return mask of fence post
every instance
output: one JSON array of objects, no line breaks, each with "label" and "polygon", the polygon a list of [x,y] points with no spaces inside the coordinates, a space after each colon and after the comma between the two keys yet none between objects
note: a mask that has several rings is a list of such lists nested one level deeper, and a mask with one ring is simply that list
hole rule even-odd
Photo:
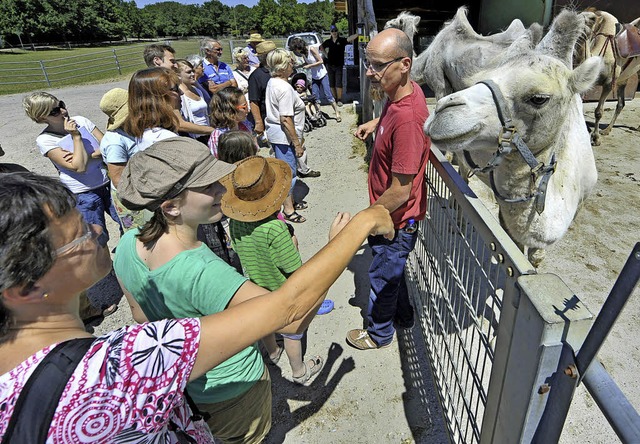
[{"label": "fence post", "polygon": [[[528,443],[532,441],[550,395],[560,404],[569,403],[577,381],[570,387],[562,387],[557,376],[562,370],[568,351],[579,349],[591,326],[592,314],[558,276],[550,274],[521,275],[517,280],[516,289],[519,293],[507,304],[506,297],[500,325],[508,311],[515,310],[511,342],[501,351],[500,330],[496,347],[496,355],[501,354],[508,356],[501,363],[502,368],[496,369],[496,361],[492,373],[487,411],[483,422],[481,443]],[[505,375],[501,381],[494,380],[494,376]]]},{"label": "fence post", "polygon": [[113,53],[117,69],[120,75],[122,74],[120,64],[119,66],[119,61],[117,55],[115,47],[113,50]]},{"label": "fence post", "polygon": [[44,61],[40,60],[42,61],[39,61],[44,76],[47,83],[49,87],[51,87],[51,83],[49,79],[45,68]]}]

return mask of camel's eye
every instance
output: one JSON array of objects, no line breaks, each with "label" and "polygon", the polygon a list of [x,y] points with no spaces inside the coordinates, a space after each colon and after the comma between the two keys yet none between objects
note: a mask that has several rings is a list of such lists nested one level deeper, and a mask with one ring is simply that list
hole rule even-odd
[{"label": "camel's eye", "polygon": [[536,107],[541,107],[547,103],[550,99],[550,95],[537,94],[532,96],[528,99],[529,103]]}]

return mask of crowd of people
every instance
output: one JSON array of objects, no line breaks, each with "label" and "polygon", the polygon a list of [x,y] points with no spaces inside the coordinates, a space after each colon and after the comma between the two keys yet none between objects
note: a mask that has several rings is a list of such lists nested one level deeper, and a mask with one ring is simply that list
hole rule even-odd
[{"label": "crowd of people", "polygon": [[[108,118],[105,134],[87,118],[70,115],[65,102],[46,92],[29,93],[22,102],[28,118],[47,127],[35,139],[41,154],[50,159],[60,175],[56,179],[12,168],[0,170],[0,355],[0,433],[7,442],[35,442],[36,433],[50,442],[138,441],[260,443],[272,427],[270,364],[275,366],[286,353],[294,383],[306,386],[324,365],[322,356],[304,357],[301,339],[315,315],[329,310],[325,294],[367,237],[373,253],[367,329],[350,330],[345,340],[359,350],[376,349],[390,345],[396,328],[410,328],[414,321],[402,270],[417,237],[417,223],[426,216],[424,174],[430,143],[421,130],[428,114],[422,89],[410,79],[412,43],[400,30],[381,31],[367,46],[365,66],[373,87],[383,90],[389,98],[380,117],[359,127],[354,135],[362,140],[376,133],[369,175],[370,207],[354,215],[339,213],[329,229],[329,244],[303,265],[293,224],[305,222],[306,201],[295,201],[293,191],[299,177],[321,176],[309,167],[304,138],[305,105],[301,83],[290,81],[299,57],[310,74],[311,94],[325,96],[341,121],[334,94],[341,97],[334,74],[326,69],[316,49],[294,41],[289,51],[252,33],[245,47],[233,52],[234,68],[221,61],[221,42],[209,38],[202,40],[201,54],[178,59],[170,45],[149,45],[143,53],[147,68],[133,74],[128,89],[114,88],[103,96],[99,106]],[[80,308],[92,304],[91,288],[106,279],[117,280],[137,323],[95,338],[88,332]],[[106,214],[119,224],[120,238],[112,259],[107,246]],[[269,143],[274,155],[258,155],[260,143]],[[332,27],[333,48],[341,46],[336,29]],[[66,371],[47,374],[51,364]],[[26,415],[37,404],[40,415]],[[103,317],[110,306],[98,306]]]}]

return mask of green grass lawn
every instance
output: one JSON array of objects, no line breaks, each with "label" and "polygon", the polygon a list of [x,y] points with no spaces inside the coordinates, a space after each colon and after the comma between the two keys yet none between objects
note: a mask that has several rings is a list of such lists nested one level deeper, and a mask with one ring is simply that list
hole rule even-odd
[{"label": "green grass lawn", "polygon": [[[145,44],[137,44],[86,48],[28,51],[17,53],[0,52],[0,95],[9,94],[106,81],[115,81],[128,79],[134,71],[145,68],[142,54]],[[174,40],[170,43],[176,51],[176,58],[182,58],[188,55],[199,53],[199,39]],[[226,64],[231,62],[231,54],[229,40],[221,39],[220,41],[224,49],[222,59]],[[48,86],[40,63],[44,63],[52,86]],[[115,63],[114,48],[122,69],[119,73]],[[284,43],[281,38],[275,42],[281,47]]]}]

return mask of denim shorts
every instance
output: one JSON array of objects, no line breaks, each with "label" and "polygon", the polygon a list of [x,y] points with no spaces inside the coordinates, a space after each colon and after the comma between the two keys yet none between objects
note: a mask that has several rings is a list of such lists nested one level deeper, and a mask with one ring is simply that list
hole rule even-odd
[{"label": "denim shorts", "polygon": [[290,167],[292,171],[292,180],[290,189],[290,193],[292,192],[294,187],[297,180],[297,161],[294,148],[292,145],[284,144],[279,144],[273,143],[272,146],[274,150],[274,154],[276,159],[284,160]]}]

